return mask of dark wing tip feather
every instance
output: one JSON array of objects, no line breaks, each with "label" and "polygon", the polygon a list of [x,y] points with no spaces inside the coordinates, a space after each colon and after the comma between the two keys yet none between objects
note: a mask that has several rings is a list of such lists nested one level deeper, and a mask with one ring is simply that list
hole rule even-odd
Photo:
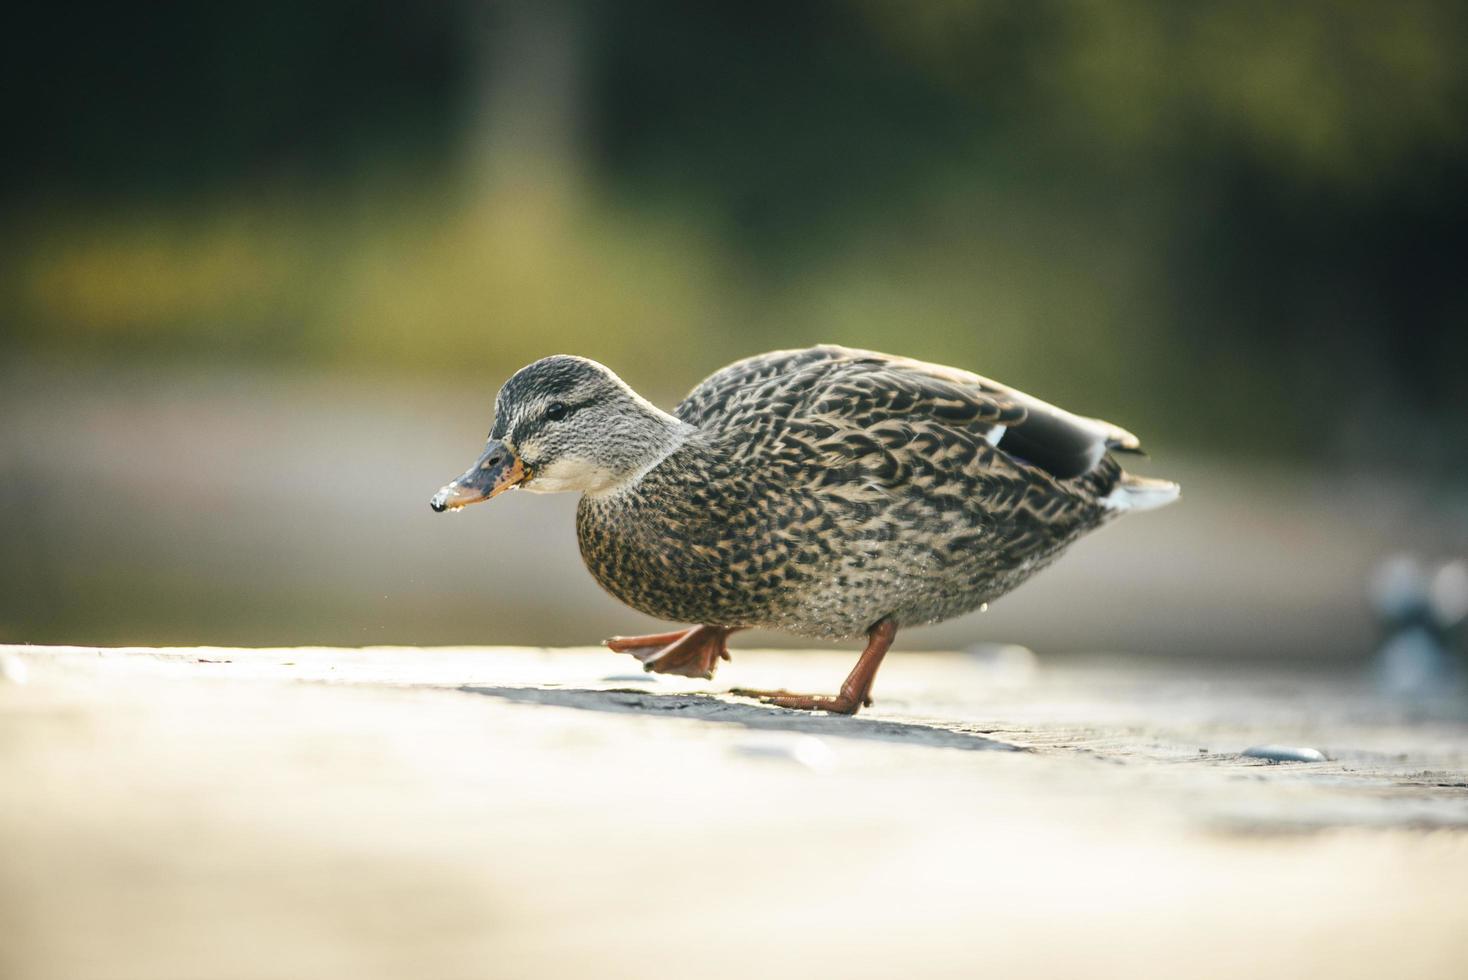
[{"label": "dark wing tip feather", "polygon": [[[899,418],[909,423],[984,435],[997,425],[1005,428],[996,445],[1000,450],[1059,479],[1076,479],[1100,467],[1108,451],[1145,455],[1134,434],[1102,420],[1078,416],[1036,398],[961,369],[836,345],[823,345],[804,349],[773,351],[730,364],[701,383],[676,410],[679,417],[694,424],[714,427],[745,426],[749,419],[782,407],[785,418],[799,401],[814,416],[871,424]],[[808,425],[809,417],[795,424]]]}]

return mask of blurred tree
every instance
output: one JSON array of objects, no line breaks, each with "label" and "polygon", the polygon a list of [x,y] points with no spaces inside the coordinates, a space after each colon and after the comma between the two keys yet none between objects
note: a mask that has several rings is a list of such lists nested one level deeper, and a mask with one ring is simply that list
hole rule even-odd
[{"label": "blurred tree", "polygon": [[1150,430],[1212,446],[1408,460],[1462,475],[1468,431],[1468,396],[1455,374],[1468,353],[1464,188],[1467,6],[1453,2],[979,2],[619,3],[265,3],[32,8],[3,42],[14,147],[0,163],[2,340],[11,348],[366,362],[406,370],[506,369],[546,349],[576,349],[682,379],[755,348],[825,339],[897,348],[968,365],[1129,418],[1151,415]]}]

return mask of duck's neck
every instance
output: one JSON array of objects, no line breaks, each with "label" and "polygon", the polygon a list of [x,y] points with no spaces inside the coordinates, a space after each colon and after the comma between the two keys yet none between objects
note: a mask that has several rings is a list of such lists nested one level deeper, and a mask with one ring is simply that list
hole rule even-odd
[{"label": "duck's neck", "polygon": [[636,458],[623,472],[625,476],[608,486],[585,494],[589,497],[605,497],[622,493],[639,485],[647,475],[670,458],[691,451],[700,441],[698,428],[645,402],[639,408],[633,429],[638,450]]}]

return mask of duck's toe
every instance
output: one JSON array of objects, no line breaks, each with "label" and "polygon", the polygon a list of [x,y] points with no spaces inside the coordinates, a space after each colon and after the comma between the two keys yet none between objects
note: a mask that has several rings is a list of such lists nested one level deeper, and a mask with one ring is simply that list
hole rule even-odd
[{"label": "duck's toe", "polygon": [[833,695],[799,694],[781,690],[765,690],[734,688],[729,693],[737,696],[757,698],[761,703],[794,710],[823,711],[835,714],[854,715],[864,706],[873,704],[870,698],[851,697],[844,694]]},{"label": "duck's toe", "polygon": [[719,661],[731,659],[725,642],[731,630],[724,627],[696,626],[684,631],[636,637],[615,637],[606,641],[606,645],[615,651],[629,653],[642,663],[645,671],[712,680]]}]

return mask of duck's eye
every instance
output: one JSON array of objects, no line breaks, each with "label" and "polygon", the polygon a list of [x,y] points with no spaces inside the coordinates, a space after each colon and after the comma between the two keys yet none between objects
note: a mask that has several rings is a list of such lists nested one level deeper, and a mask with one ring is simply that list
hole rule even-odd
[{"label": "duck's eye", "polygon": [[561,402],[557,401],[549,404],[545,411],[545,417],[551,421],[559,421],[565,418],[568,410],[566,405]]}]

